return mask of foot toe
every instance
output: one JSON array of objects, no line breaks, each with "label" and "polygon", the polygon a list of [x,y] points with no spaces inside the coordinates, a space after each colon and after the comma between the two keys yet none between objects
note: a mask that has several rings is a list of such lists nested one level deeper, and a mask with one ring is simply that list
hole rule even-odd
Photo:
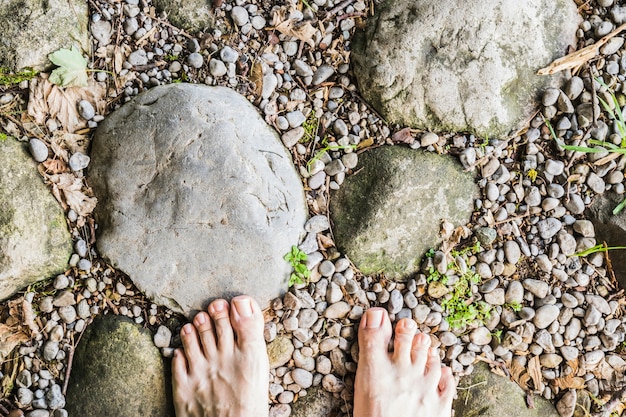
[{"label": "foot toe", "polygon": [[374,363],[388,357],[388,346],[391,336],[391,323],[389,319],[387,311],[381,308],[369,308],[363,315],[360,323],[358,335],[359,343],[359,357]]},{"label": "foot toe", "polygon": [[425,377],[426,382],[434,386],[438,386],[439,382],[441,378],[441,361],[439,355],[439,350],[431,347],[429,350],[428,355],[426,366]]},{"label": "foot toe", "polygon": [[210,303],[208,310],[214,324],[218,350],[224,351],[231,351],[234,347],[234,335],[230,319],[230,308],[228,302],[222,299],[217,299]]},{"label": "foot toe", "polygon": [[417,329],[417,325],[414,320],[405,317],[398,322],[395,329],[394,350],[392,357],[394,361],[403,364],[409,364],[411,361],[411,357],[412,343]]},{"label": "foot toe", "polygon": [[446,404],[451,404],[453,400],[456,390],[456,382],[450,368],[446,366],[441,371],[441,377],[438,385],[438,389],[440,397]]},{"label": "foot toe", "polygon": [[428,352],[431,344],[431,340],[429,335],[424,333],[419,333],[414,336],[413,341],[411,348],[411,358],[415,367],[420,375],[424,374],[426,370],[426,366],[428,358]]},{"label": "foot toe", "polygon": [[206,312],[199,312],[195,317],[193,322],[199,335],[203,350],[206,356],[210,357],[215,354],[217,348],[216,343],[215,331],[213,327],[211,319]]},{"label": "foot toe", "polygon": [[249,348],[256,349],[260,344],[264,344],[263,330],[264,324],[263,314],[257,302],[249,296],[238,296],[233,299],[230,311],[232,328],[235,334],[237,344],[240,349],[245,350]]},{"label": "foot toe", "polygon": [[204,358],[204,352],[202,351],[198,337],[198,333],[193,325],[188,323],[182,327],[180,334],[182,343],[184,350],[184,355],[186,356],[187,362],[192,363],[196,363]]}]

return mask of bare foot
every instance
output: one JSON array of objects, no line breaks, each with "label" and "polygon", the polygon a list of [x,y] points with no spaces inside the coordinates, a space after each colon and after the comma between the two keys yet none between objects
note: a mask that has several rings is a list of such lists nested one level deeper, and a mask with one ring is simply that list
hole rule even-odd
[{"label": "bare foot", "polygon": [[268,417],[269,362],[263,335],[264,323],[262,313],[258,305],[251,297],[239,296],[233,299],[231,307],[226,300],[216,300],[211,303],[208,309],[209,314],[202,312],[198,313],[191,324],[186,324],[180,332],[184,351],[177,348],[172,363],[174,405],[177,417],[248,417],[253,416]]},{"label": "bare foot", "polygon": [[360,351],[355,383],[354,403],[354,417],[447,417],[451,415],[452,402],[456,387],[450,368],[446,367],[442,368],[439,357],[434,350],[430,349],[430,338],[424,334],[416,334],[417,324],[411,319],[401,319],[396,326],[393,352],[389,353],[387,348],[392,334],[391,323],[386,311],[380,308],[371,308],[365,312],[361,320],[358,337]]}]

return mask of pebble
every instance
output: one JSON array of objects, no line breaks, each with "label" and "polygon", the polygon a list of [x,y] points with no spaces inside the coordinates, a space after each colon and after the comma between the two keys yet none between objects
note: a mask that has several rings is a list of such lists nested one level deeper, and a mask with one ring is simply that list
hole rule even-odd
[{"label": "pebble", "polygon": [[80,152],[76,152],[71,156],[69,160],[69,164],[71,169],[76,172],[81,170],[87,168],[90,162],[90,157]]},{"label": "pebble", "polygon": [[239,56],[239,52],[238,52],[229,46],[224,46],[220,51],[220,60],[226,63],[234,63],[238,60]]},{"label": "pebble", "polygon": [[89,120],[93,119],[96,113],[94,108],[93,106],[89,101],[85,100],[80,100],[78,103],[78,110],[81,117],[86,120]]},{"label": "pebble", "polygon": [[324,316],[329,319],[335,319],[344,318],[350,312],[351,308],[349,304],[343,301],[339,301],[332,304],[324,311]]},{"label": "pebble", "polygon": [[148,63],[148,58],[145,50],[141,49],[139,49],[134,51],[129,55],[128,59],[128,63],[133,66],[140,66],[147,65]]},{"label": "pebble", "polygon": [[249,21],[249,16],[248,12],[244,7],[238,6],[234,6],[231,11],[231,17],[233,21],[237,26],[241,27],[248,23]]},{"label": "pebble", "polygon": [[329,65],[323,64],[325,65],[322,65],[317,69],[313,75],[312,81],[310,82],[314,85],[317,85],[322,83],[332,76],[334,73],[334,68]]},{"label": "pebble", "polygon": [[551,325],[557,318],[560,312],[560,310],[557,306],[553,305],[545,305],[536,309],[536,314],[533,320],[533,322],[538,329],[544,329]]},{"label": "pebble", "polygon": [[311,387],[313,382],[313,374],[307,370],[296,368],[291,373],[294,382],[304,389]]},{"label": "pebble", "polygon": [[204,63],[204,58],[200,53],[194,52],[189,55],[187,59],[188,64],[192,67],[197,69],[202,67]]},{"label": "pebble", "polygon": [[157,330],[155,334],[153,339],[155,346],[161,348],[165,348],[169,347],[172,335],[170,329],[165,326],[160,325]]},{"label": "pebble", "polygon": [[36,138],[29,139],[29,149],[33,158],[37,162],[44,162],[48,157],[48,148],[44,142]]},{"label": "pebble", "polygon": [[521,256],[521,251],[519,246],[517,242],[513,241],[506,241],[504,244],[504,251],[507,262],[514,265],[518,262]]},{"label": "pebble", "polygon": [[217,78],[223,76],[227,73],[227,69],[225,63],[222,61],[218,59],[212,58],[209,62],[209,72],[210,72],[212,76]]},{"label": "pebble", "polygon": [[537,223],[537,228],[541,238],[545,239],[549,239],[556,235],[560,231],[562,227],[561,222],[557,219],[553,217],[549,217],[548,219],[542,220]]}]

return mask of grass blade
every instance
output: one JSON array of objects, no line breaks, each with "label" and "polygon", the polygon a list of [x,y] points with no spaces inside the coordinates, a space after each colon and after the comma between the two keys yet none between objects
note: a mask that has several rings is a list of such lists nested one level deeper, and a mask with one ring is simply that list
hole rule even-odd
[{"label": "grass blade", "polygon": [[612,213],[614,214],[612,215],[617,215],[623,210],[626,205],[626,198],[625,198],[615,207]]}]

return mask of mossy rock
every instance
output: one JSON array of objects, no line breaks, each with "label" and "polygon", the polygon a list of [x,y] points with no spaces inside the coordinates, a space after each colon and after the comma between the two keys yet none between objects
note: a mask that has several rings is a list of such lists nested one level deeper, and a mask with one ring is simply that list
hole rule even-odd
[{"label": "mossy rock", "polygon": [[29,155],[26,144],[10,138],[0,141],[0,300],[6,299],[22,288],[62,272],[68,267],[68,261],[72,253],[72,240],[66,223],[64,211],[43,181],[37,170],[37,164]]},{"label": "mossy rock", "polygon": [[401,280],[416,272],[422,257],[428,249],[438,246],[441,242],[439,235],[441,221],[445,219],[456,226],[468,224],[473,208],[473,201],[480,194],[472,173],[464,172],[461,165],[454,157],[435,154],[400,146],[385,146],[361,154],[355,174],[347,177],[341,188],[332,194],[330,210],[337,245],[356,265],[365,274],[383,273],[389,278]]},{"label": "mossy rock", "polygon": [[497,375],[491,372],[489,366],[482,361],[475,365],[473,372],[468,376],[461,378],[458,388],[458,395],[453,404],[456,417],[502,417],[506,416],[525,417],[560,417],[552,403],[540,396],[533,396],[534,406],[533,410],[526,406],[526,394],[516,383],[505,377]]},{"label": "mossy rock", "polygon": [[79,416],[174,417],[171,397],[170,372],[158,349],[154,346],[151,333],[126,317],[108,315],[99,317],[87,328],[75,352],[72,371],[68,387],[66,408],[71,416]]}]

